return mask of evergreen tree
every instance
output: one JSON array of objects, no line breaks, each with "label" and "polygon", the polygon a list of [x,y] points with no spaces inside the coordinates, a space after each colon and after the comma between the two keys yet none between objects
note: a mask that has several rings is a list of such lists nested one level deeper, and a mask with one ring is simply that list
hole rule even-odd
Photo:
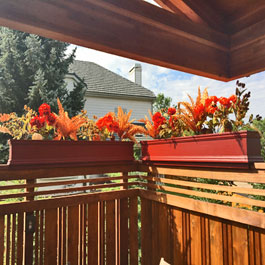
[{"label": "evergreen tree", "polygon": [[65,52],[69,44],[49,39],[35,35],[17,31],[2,27],[0,30],[0,113],[4,113],[15,112],[19,114],[23,112],[24,105],[27,105],[36,111],[40,105],[45,102],[50,104],[53,111],[57,111],[57,97],[60,99],[65,109],[71,115],[76,115],[84,106],[84,100],[85,86],[81,79],[72,92],[67,91],[66,85],[64,80],[65,76],[68,72],[68,67],[74,61],[75,51],[67,57]]}]

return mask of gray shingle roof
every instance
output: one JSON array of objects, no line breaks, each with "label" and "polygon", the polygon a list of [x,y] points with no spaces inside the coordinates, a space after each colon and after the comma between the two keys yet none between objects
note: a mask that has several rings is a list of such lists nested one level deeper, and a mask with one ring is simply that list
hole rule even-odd
[{"label": "gray shingle roof", "polygon": [[108,70],[103,67],[92,62],[83,61],[75,60],[73,64],[70,65],[69,70],[69,74],[74,74],[85,81],[87,88],[87,92],[96,93],[102,93],[102,94],[126,96],[139,98],[140,97],[154,99],[155,97],[153,92],[139,85]]}]

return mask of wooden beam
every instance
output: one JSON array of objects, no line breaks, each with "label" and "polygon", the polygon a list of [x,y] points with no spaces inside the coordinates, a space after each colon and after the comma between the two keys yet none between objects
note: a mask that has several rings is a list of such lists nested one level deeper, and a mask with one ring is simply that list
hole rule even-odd
[{"label": "wooden beam", "polygon": [[126,1],[122,0],[84,0],[68,1],[58,0],[54,1],[42,0],[0,0],[0,25],[23,31],[37,34],[47,37],[95,49],[178,70],[226,81],[229,77],[228,68],[228,57],[227,53],[229,40],[226,35],[204,26],[198,25],[160,8],[139,0]]},{"label": "wooden beam", "polygon": [[261,22],[257,23],[246,28],[236,33],[231,36],[230,66],[230,74],[233,79],[239,78],[245,76],[259,72],[265,70],[265,18]]},{"label": "wooden beam", "polygon": [[233,16],[227,18],[227,22],[229,26],[228,29],[229,29],[229,33],[232,34],[236,33],[263,20],[265,16],[265,5],[264,0],[254,0],[256,1],[252,1],[249,5],[244,6],[235,13],[234,12]]},{"label": "wooden beam", "polygon": [[215,29],[222,32],[226,32],[226,25],[225,25],[223,17],[214,9],[210,7],[208,3],[205,3],[205,1],[199,0],[155,0],[156,2],[164,8],[170,9],[173,12],[177,13],[181,12],[183,14],[192,21],[199,24],[206,25]]}]

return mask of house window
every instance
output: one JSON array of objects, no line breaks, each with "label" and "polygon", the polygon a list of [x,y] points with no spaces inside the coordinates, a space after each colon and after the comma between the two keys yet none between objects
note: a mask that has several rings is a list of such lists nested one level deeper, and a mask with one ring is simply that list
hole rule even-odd
[{"label": "house window", "polygon": [[[116,106],[114,111],[117,116],[118,110],[118,108]],[[123,112],[126,113],[127,113],[127,109],[126,108],[122,108]]]}]

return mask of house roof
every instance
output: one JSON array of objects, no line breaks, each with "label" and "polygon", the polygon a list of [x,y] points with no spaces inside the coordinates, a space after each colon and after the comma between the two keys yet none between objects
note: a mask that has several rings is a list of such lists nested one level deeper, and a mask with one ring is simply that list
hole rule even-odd
[{"label": "house roof", "polygon": [[84,81],[87,87],[87,93],[97,95],[120,96],[131,97],[144,98],[152,100],[156,98],[153,92],[146,88],[128,80],[117,74],[99,65],[92,62],[83,61],[75,60],[73,64],[70,65],[69,69],[69,73],[74,74],[78,77],[85,80]]}]

